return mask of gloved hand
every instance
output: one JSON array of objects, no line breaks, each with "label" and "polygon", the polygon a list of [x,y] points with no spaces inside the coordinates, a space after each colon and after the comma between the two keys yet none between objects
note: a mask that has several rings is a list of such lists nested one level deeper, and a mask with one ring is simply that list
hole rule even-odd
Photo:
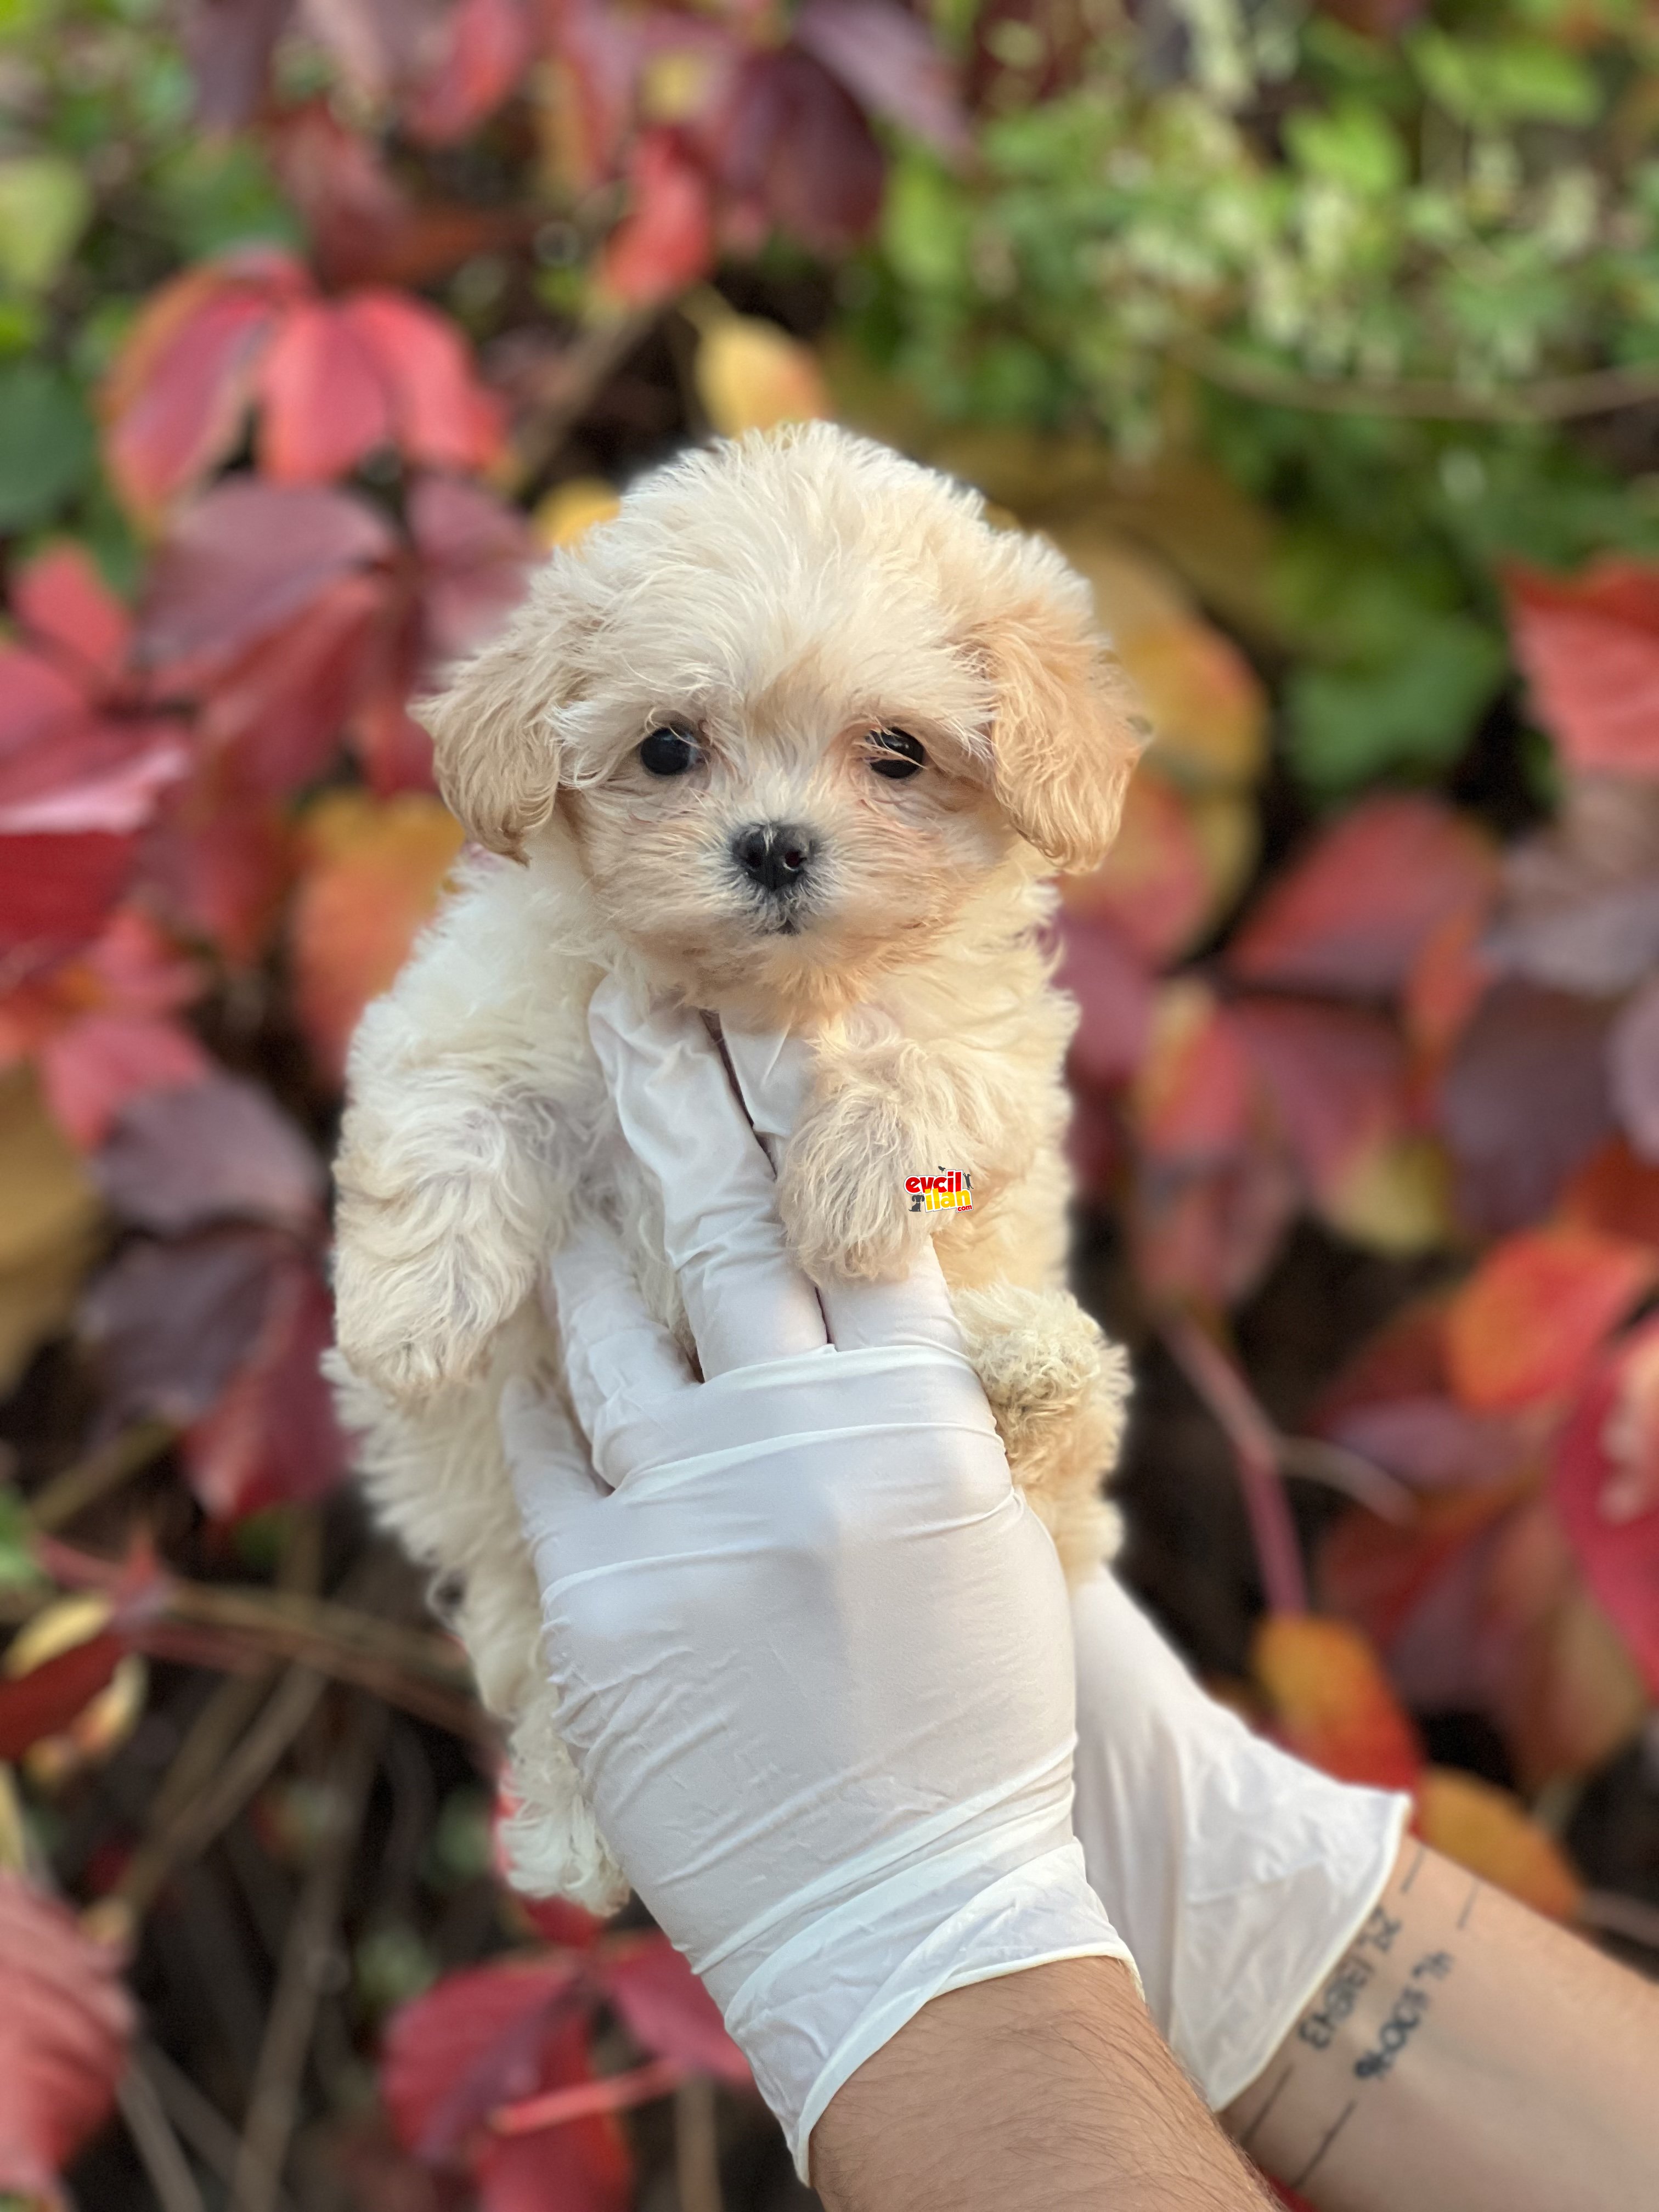
[{"label": "gloved hand", "polygon": [[805,2173],[810,2131],[842,2083],[935,1995],[1060,1958],[1129,1955],[1091,1889],[1072,1831],[1073,1668],[1066,1589],[1050,1540],[1018,1495],[931,1249],[906,1283],[816,1292],[787,1257],[772,1203],[772,1172],[751,1129],[787,1127],[799,1086],[799,1056],[772,1041],[727,1039],[750,1120],[695,1015],[632,1019],[618,990],[603,988],[590,1023],[629,1144],[662,1182],[666,1249],[678,1269],[704,1380],[693,1380],[673,1340],[648,1317],[615,1238],[598,1226],[578,1234],[553,1262],[552,1292],[573,1400],[592,1457],[556,1407],[520,1390],[501,1408],[506,1450],[544,1590],[549,1660],[567,1741],[605,1834],[640,1894],[710,1988]]},{"label": "gloved hand", "polygon": [[1277,1749],[1201,1690],[1175,1652],[1112,1576],[1103,1570],[1073,1593],[1078,1726],[1074,1820],[1091,1882],[1134,1954],[1153,2020],[1214,2111],[1226,2107],[1262,2070],[1361,1927],[1386,1887],[1411,1807],[1408,1796],[1340,1784]]}]

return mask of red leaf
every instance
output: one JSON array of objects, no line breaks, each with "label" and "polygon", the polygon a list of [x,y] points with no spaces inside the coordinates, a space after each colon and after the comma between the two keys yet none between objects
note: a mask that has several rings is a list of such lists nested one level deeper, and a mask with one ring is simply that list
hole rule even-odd
[{"label": "red leaf", "polygon": [[[516,2135],[490,2135],[477,2147],[472,2162],[482,2212],[546,2212],[555,2205],[562,2212],[627,2212],[634,2202],[633,2170],[625,2140],[613,2113],[586,2113],[559,2125]],[[553,2030],[541,2059],[548,2080],[572,2087],[593,2081],[586,2055],[587,2021],[580,2017]]]},{"label": "red leaf", "polygon": [[633,152],[629,168],[629,210],[607,241],[599,268],[602,289],[620,301],[643,307],[672,295],[706,274],[714,256],[713,220],[708,182],[702,170],[688,157],[676,133],[658,127],[642,133]]},{"label": "red leaf", "polygon": [[1142,769],[1129,783],[1120,834],[1106,860],[1091,876],[1064,878],[1060,887],[1066,912],[1113,922],[1141,960],[1156,968],[1184,952],[1199,932],[1212,902],[1210,873],[1186,805],[1173,787],[1156,773]]},{"label": "red leaf", "polygon": [[93,1163],[94,1179],[113,1211],[131,1223],[161,1234],[179,1234],[227,1218],[259,1219],[305,1237],[319,1227],[325,1180],[317,1152],[261,1087],[214,1067],[189,1086],[149,1092],[126,1106],[112,1136]]},{"label": "red leaf", "polygon": [[1559,1440],[1552,1474],[1552,1494],[1564,1527],[1596,1598],[1617,1626],[1654,1694],[1659,1697],[1659,1321],[1650,1321],[1598,1361]]},{"label": "red leaf", "polygon": [[65,1026],[46,1042],[39,1054],[44,1086],[55,1116],[78,1146],[89,1150],[101,1144],[125,1107],[149,1091],[194,1082],[211,1066],[202,1047],[190,1033],[167,1019],[118,1012],[93,1012]]},{"label": "red leaf", "polygon": [[794,20],[795,40],[833,73],[866,108],[885,117],[950,154],[965,153],[969,140],[950,63],[928,24],[885,0],[808,0]]},{"label": "red leaf", "polygon": [[106,459],[117,491],[140,516],[153,517],[207,473],[234,446],[251,399],[255,371],[283,302],[303,295],[308,281],[293,258],[272,249],[257,247],[187,271],[154,295],[124,344],[103,392]]},{"label": "red leaf", "polygon": [[532,24],[519,0],[456,0],[446,23],[446,44],[441,61],[403,106],[404,122],[411,137],[428,145],[447,145],[464,138],[507,98],[528,64],[533,47]]},{"label": "red leaf", "polygon": [[296,616],[327,586],[351,571],[390,557],[395,548],[391,531],[373,507],[346,493],[321,488],[273,485],[240,476],[216,487],[181,515],[153,562],[141,619],[140,647],[148,659],[180,683],[225,667],[247,647]]},{"label": "red leaf", "polygon": [[68,1911],[11,1873],[0,1873],[0,1980],[7,1996],[0,2013],[0,2191],[57,2202],[56,2175],[109,2114],[134,2023],[132,2006],[119,1981],[116,1954],[82,1935]]},{"label": "red leaf", "polygon": [[1637,775],[1659,774],[1659,567],[1609,556],[1568,580],[1516,568],[1509,574],[1510,619],[1516,656],[1529,681],[1539,714],[1573,769]]},{"label": "red leaf", "polygon": [[1131,1077],[1146,1053],[1152,1022],[1153,988],[1152,978],[1112,923],[1069,914],[1058,925],[1062,956],[1056,981],[1079,1001],[1079,1022],[1071,1046],[1070,1064],[1079,1078],[1103,1088],[1111,1088]]},{"label": "red leaf", "polygon": [[94,833],[78,836],[0,836],[0,949],[65,950],[94,934],[123,890],[131,868],[137,844],[133,836]]},{"label": "red leaf", "polygon": [[710,2075],[737,2086],[747,2086],[751,2079],[747,2062],[726,2032],[719,2010],[683,1956],[664,1936],[655,1935],[636,1941],[623,1939],[597,1960],[598,1978],[637,2044],[654,2056],[673,2059],[690,2071]]},{"label": "red leaf", "polygon": [[1562,1193],[1557,1218],[1659,1247],[1659,1168],[1638,1160],[1622,1139],[1613,1140],[1591,1158]]},{"label": "red leaf", "polygon": [[422,2158],[435,2163],[454,2157],[494,2108],[551,2086],[550,2061],[567,2055],[559,2031],[577,1986],[579,1963],[571,1958],[501,1960],[448,1975],[430,1990],[399,2008],[388,2024],[380,2070],[382,2095],[400,2142]]},{"label": "red leaf", "polygon": [[78,1327],[103,1384],[104,1413],[112,1423],[149,1413],[182,1428],[205,1416],[258,1342],[270,1311],[271,1279],[293,1253],[289,1240],[272,1230],[239,1225],[210,1230],[168,1243],[137,1239],[128,1243],[94,1283],[82,1304]]},{"label": "red leaf", "polygon": [[1496,889],[1497,868],[1488,842],[1465,817],[1426,798],[1388,796],[1364,800],[1322,836],[1306,855],[1269,887],[1228,949],[1227,965],[1242,980],[1280,988],[1322,990],[1357,996],[1381,996],[1401,990],[1430,938],[1454,915],[1483,909]]},{"label": "red leaf", "polygon": [[1620,1238],[1571,1224],[1515,1234],[1495,1247],[1459,1291],[1448,1308],[1446,1346],[1449,1376],[1459,1400],[1476,1411],[1503,1411],[1558,1399],[1575,1389],[1605,1339],[1659,1274],[1659,1253]]},{"label": "red leaf", "polygon": [[69,1647],[16,1678],[0,1680],[0,1759],[15,1762],[33,1742],[64,1730],[110,1680],[125,1650],[120,1637],[103,1632]]},{"label": "red leaf", "polygon": [[1651,983],[1623,1009],[1608,1038],[1609,1070],[1613,1099],[1620,1121],[1637,1153],[1645,1161],[1659,1163],[1659,986]]},{"label": "red leaf", "polygon": [[336,756],[344,726],[371,684],[380,658],[381,635],[391,606],[386,583],[380,576],[359,573],[343,575],[323,590],[289,623],[255,642],[237,663],[214,679],[199,725],[207,744],[232,756],[237,781],[256,799],[285,797],[319,778]]},{"label": "red leaf", "polygon": [[1312,1192],[1323,1200],[1332,1200],[1365,1153],[1402,1127],[1404,1057],[1398,1036],[1383,1018],[1354,1009],[1263,1000],[1242,1001],[1230,1011],[1231,1019]]},{"label": "red leaf", "polygon": [[261,471],[274,481],[295,484],[324,483],[351,471],[370,452],[392,440],[391,409],[385,379],[349,318],[349,311],[316,302],[300,302],[289,311],[259,368],[258,388],[262,404],[258,450]]},{"label": "red leaf", "polygon": [[756,204],[769,217],[815,250],[842,252],[866,234],[879,213],[884,179],[884,159],[860,107],[818,62],[797,47],[752,56],[745,64],[719,141],[722,176],[733,192]]},{"label": "red leaf", "polygon": [[1188,977],[1167,985],[1158,994],[1152,1047],[1138,1073],[1133,1097],[1135,1126],[1143,1151],[1162,1161],[1210,1162],[1241,1153],[1250,1141],[1254,1082],[1243,1032],[1230,1011],[1223,1009],[1202,984]]},{"label": "red leaf", "polygon": [[1218,1309],[1234,1304],[1255,1287],[1271,1263],[1296,1213],[1298,1190],[1289,1163],[1276,1152],[1255,1146],[1227,1159],[1195,1164],[1141,1164],[1133,1190],[1132,1224],[1138,1271],[1150,1296]]},{"label": "red leaf", "polygon": [[175,791],[144,837],[139,871],[147,896],[181,932],[210,939],[221,959],[232,965],[247,966],[256,961],[269,944],[292,872],[292,841],[286,820],[275,805],[241,788],[224,757],[204,760],[189,783]]},{"label": "red leaf", "polygon": [[325,1495],[337,1484],[349,1462],[349,1447],[336,1419],[332,1394],[320,1373],[319,1360],[333,1338],[331,1300],[309,1261],[289,1251],[275,1266],[267,1282],[265,1310],[252,1348],[214,1407],[185,1437],[182,1451],[191,1486],[209,1515],[220,1520],[237,1518],[273,1504],[297,1502]]},{"label": "red leaf", "polygon": [[481,487],[440,476],[423,476],[410,488],[408,504],[409,526],[422,562],[421,589],[424,650],[431,661],[443,663],[475,648],[522,599],[531,564],[541,551],[523,517]]},{"label": "red leaf", "polygon": [[1504,980],[1492,988],[1460,1038],[1442,1080],[1438,1102],[1440,1127],[1458,1169],[1458,1209],[1470,1227],[1489,1235],[1522,1227],[1547,1212],[1567,1178],[1613,1131],[1606,1064],[1608,1009],[1565,994],[1542,991],[1523,981]]},{"label": "red leaf", "polygon": [[457,327],[422,301],[388,289],[358,293],[339,312],[375,366],[390,396],[394,439],[410,461],[437,469],[477,470],[487,467],[500,453],[503,428],[499,405],[476,380],[465,344]]},{"label": "red leaf", "polygon": [[20,568],[12,580],[10,596],[15,612],[38,641],[61,650],[78,672],[94,679],[112,678],[121,667],[132,636],[133,621],[125,605],[110,592],[82,546],[65,541],[49,549]]}]

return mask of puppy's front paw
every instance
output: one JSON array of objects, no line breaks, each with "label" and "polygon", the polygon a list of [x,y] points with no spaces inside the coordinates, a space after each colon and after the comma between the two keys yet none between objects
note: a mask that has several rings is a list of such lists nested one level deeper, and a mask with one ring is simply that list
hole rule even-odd
[{"label": "puppy's front paw", "polygon": [[491,1340],[531,1289],[530,1271],[513,1255],[453,1233],[416,1249],[392,1249],[382,1220],[374,1238],[350,1234],[343,1221],[335,1269],[337,1344],[349,1370],[396,1401],[413,1404],[475,1379],[487,1363]]},{"label": "puppy's front paw", "polygon": [[968,1352],[997,1420],[1015,1480],[1040,1510],[1063,1500],[1093,1497],[1118,1454],[1128,1386],[1126,1358],[1069,1294],[998,1283],[977,1290],[958,1289],[953,1298]]},{"label": "puppy's front paw", "polygon": [[818,1281],[889,1279],[905,1273],[939,1217],[913,1212],[903,1184],[917,1170],[921,1153],[914,1136],[891,1107],[877,1095],[864,1092],[824,1099],[799,1125],[784,1155],[778,1183],[778,1210],[789,1244],[807,1275]]}]

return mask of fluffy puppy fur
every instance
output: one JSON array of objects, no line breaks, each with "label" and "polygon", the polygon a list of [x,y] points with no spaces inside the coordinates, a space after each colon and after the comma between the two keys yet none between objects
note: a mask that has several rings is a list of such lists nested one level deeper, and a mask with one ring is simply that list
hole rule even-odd
[{"label": "fluffy puppy fur", "polygon": [[[1099,1486],[1116,1452],[1125,1385],[1122,1358],[1065,1291],[1064,1053],[1075,1018],[1040,941],[1052,870],[1088,868],[1108,848],[1143,727],[1095,627],[1088,588],[1048,543],[989,527],[976,495],[878,446],[824,424],[690,453],[631,489],[618,515],[543,568],[521,611],[426,711],[445,795],[482,853],[389,994],[368,1010],[354,1044],[340,1161],[336,1376],[379,1511],[437,1576],[489,1705],[509,1723],[518,1810],[508,1837],[520,1881],[604,1909],[621,1886],[560,1745],[539,1646],[539,1606],[496,1436],[495,1404],[509,1375],[558,1371],[535,1292],[544,1261],[583,1206],[599,1206],[631,1241],[644,1291],[661,1319],[684,1332],[653,1192],[619,1147],[585,1024],[589,995],[607,969],[741,1024],[808,1031],[816,1065],[811,1103],[779,1165],[778,1206],[796,1254],[815,1279],[892,1275],[932,1234],[1018,1480],[1074,1571],[1110,1551],[1115,1528]],[[911,1212],[903,1184],[940,1166],[971,1175],[971,1212]]]}]

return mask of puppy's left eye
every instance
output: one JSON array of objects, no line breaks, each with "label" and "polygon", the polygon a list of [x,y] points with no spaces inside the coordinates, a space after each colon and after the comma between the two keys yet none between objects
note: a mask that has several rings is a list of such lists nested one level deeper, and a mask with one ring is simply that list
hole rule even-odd
[{"label": "puppy's left eye", "polygon": [[875,773],[888,780],[901,781],[915,776],[926,763],[926,752],[919,741],[903,731],[883,728],[871,732],[871,744],[879,750],[871,763]]}]

